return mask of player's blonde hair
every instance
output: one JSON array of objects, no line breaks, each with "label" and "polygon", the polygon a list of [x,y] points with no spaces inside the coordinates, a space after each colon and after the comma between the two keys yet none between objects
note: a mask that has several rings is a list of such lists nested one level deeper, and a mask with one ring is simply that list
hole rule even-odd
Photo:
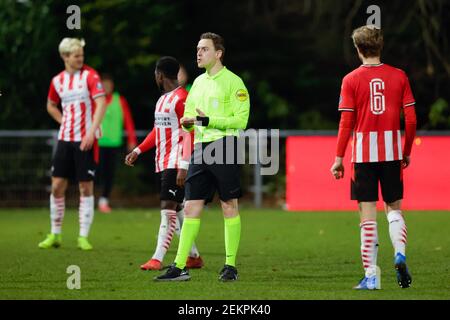
[{"label": "player's blonde hair", "polygon": [[358,48],[362,55],[367,58],[380,56],[384,44],[383,33],[381,29],[373,25],[366,25],[353,30],[352,36],[353,42],[356,48]]},{"label": "player's blonde hair", "polygon": [[76,50],[85,46],[85,42],[84,39],[70,38],[64,38],[60,43],[58,48],[61,55],[65,55],[73,53]]}]

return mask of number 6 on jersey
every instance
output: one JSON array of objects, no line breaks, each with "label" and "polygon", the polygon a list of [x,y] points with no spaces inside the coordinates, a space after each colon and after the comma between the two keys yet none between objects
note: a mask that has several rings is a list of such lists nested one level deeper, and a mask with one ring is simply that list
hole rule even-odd
[{"label": "number 6 on jersey", "polygon": [[379,115],[384,113],[385,109],[385,98],[384,93],[385,85],[383,80],[379,79],[372,79],[370,82],[370,102],[371,112],[376,115]]}]

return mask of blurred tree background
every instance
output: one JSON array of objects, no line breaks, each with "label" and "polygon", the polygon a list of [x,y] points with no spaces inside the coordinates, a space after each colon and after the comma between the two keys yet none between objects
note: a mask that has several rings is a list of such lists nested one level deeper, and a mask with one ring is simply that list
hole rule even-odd
[{"label": "blurred tree background", "polygon": [[[152,128],[154,104],[159,95],[153,80],[154,63],[162,55],[176,56],[187,68],[191,81],[202,72],[195,65],[195,49],[200,33],[210,31],[221,34],[226,40],[225,65],[244,79],[251,95],[252,110],[249,127],[256,128],[305,129],[336,129],[338,125],[337,105],[342,77],[359,65],[350,37],[352,29],[366,23],[370,14],[366,13],[368,5],[377,4],[381,9],[381,21],[385,36],[383,61],[405,70],[409,76],[417,102],[419,129],[450,129],[450,55],[449,40],[450,2],[443,0],[413,0],[409,1],[317,0],[184,1],[104,0],[86,1],[28,0],[0,0],[0,129],[56,129],[57,125],[47,114],[45,108],[49,81],[64,67],[56,48],[63,37],[83,37],[86,41],[86,63],[100,71],[112,73],[116,79],[116,88],[129,100],[138,129]],[[81,30],[67,30],[67,6],[77,4],[81,9]]]},{"label": "blurred tree background", "polygon": [[[249,128],[269,128],[315,130],[337,129],[339,116],[337,107],[342,77],[360,65],[350,38],[352,30],[366,23],[371,14],[366,12],[369,5],[378,5],[381,10],[381,24],[385,34],[384,62],[405,70],[409,76],[417,103],[418,127],[424,130],[450,130],[450,53],[449,40],[450,0],[379,1],[351,0],[264,0],[230,1],[193,0],[189,1],[137,0],[95,0],[85,1],[51,0],[0,0],[0,130],[45,129],[58,129],[57,125],[46,112],[46,98],[51,78],[65,68],[58,52],[58,45],[63,37],[81,37],[86,40],[85,62],[100,72],[107,72],[115,77],[116,87],[127,99],[130,104],[137,129],[149,130],[153,125],[154,106],[160,94],[154,83],[154,68],[156,60],[163,55],[173,55],[184,64],[190,76],[190,83],[203,71],[196,67],[196,46],[201,33],[211,31],[223,35],[226,43],[225,65],[244,79],[251,96],[251,111]],[[10,143],[10,150],[3,146],[0,152],[14,157],[0,167],[0,177],[4,177],[3,185],[12,184],[18,178],[12,171],[23,173],[31,155],[40,171],[29,174],[25,186],[33,191],[27,199],[22,191],[14,190],[29,204],[36,191],[43,192],[42,185],[48,182],[48,146],[41,146],[42,150],[35,150],[28,144],[15,140]],[[123,204],[151,202],[157,204],[157,184],[147,183],[154,180],[154,150],[142,156],[139,165],[132,170],[123,165],[118,167],[116,192],[127,196],[119,197]],[[279,174],[263,179],[266,196],[284,204],[285,166],[281,160]],[[74,4],[81,8],[81,30],[68,30],[66,23],[71,14],[66,9]],[[243,177],[245,190],[251,190],[252,168],[246,165]],[[282,146],[280,151],[283,159],[285,150]]]}]

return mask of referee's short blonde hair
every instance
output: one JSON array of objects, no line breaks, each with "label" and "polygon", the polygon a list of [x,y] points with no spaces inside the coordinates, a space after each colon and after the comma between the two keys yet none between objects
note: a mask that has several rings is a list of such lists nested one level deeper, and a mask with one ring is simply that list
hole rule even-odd
[{"label": "referee's short blonde hair", "polygon": [[64,38],[60,43],[58,48],[61,55],[71,54],[72,53],[76,50],[85,46],[85,42],[84,39],[70,38]]}]

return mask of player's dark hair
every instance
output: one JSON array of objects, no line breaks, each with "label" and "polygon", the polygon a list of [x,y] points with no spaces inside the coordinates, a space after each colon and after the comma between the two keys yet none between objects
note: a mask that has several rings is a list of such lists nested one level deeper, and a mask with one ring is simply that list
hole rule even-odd
[{"label": "player's dark hair", "polygon": [[164,56],[159,59],[156,64],[156,69],[157,71],[162,73],[167,78],[172,80],[176,80],[179,72],[180,66],[179,62],[173,57],[168,56]]},{"label": "player's dark hair", "polygon": [[225,54],[225,46],[224,39],[219,35],[215,33],[209,32],[205,32],[207,33],[203,33],[200,37],[200,40],[204,39],[208,39],[212,40],[214,47],[216,51],[220,50],[222,51],[221,60],[223,62]]},{"label": "player's dark hair", "polygon": [[358,28],[353,31],[352,36],[353,41],[354,45],[358,48],[362,55],[367,58],[372,57],[379,57],[383,48],[384,42],[382,29],[372,25],[367,26],[363,26]]}]

